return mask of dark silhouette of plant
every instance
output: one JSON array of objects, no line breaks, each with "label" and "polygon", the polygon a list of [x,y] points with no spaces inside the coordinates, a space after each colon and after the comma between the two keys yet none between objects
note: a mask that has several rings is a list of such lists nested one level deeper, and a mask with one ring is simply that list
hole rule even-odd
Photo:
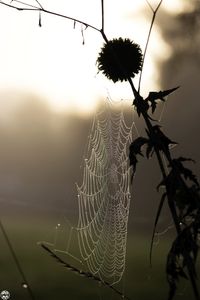
[{"label": "dark silhouette of plant", "polygon": [[[131,79],[129,67],[124,59],[120,59],[122,55],[129,55],[130,49],[126,46],[126,40],[120,42],[125,44],[121,52],[118,47],[116,52],[114,47],[109,48],[113,53],[110,67],[110,60],[104,59],[103,63],[100,64],[99,68],[108,78],[114,81],[121,80],[128,80],[132,88],[134,96],[133,104],[140,118],[141,115],[145,121],[147,137],[138,137],[130,146],[130,151],[129,155],[130,163],[133,169],[132,180],[136,169],[138,155],[143,155],[142,150],[143,146],[146,145],[146,157],[149,158],[155,153],[159,164],[163,179],[158,188],[162,185],[165,187],[165,191],[161,199],[155,221],[150,252],[150,259],[151,259],[153,240],[157,223],[165,200],[167,197],[169,207],[177,233],[177,236],[173,243],[167,258],[166,273],[170,288],[168,300],[170,300],[174,297],[179,279],[182,277],[190,279],[194,293],[196,299],[200,299],[196,282],[197,277],[195,268],[195,264],[198,252],[198,243],[200,231],[200,200],[199,191],[200,187],[195,175],[192,172],[192,171],[184,166],[184,162],[191,160],[181,157],[173,159],[170,150],[170,145],[175,143],[168,138],[162,131],[160,126],[151,124],[156,121],[149,116],[149,109],[153,114],[156,109],[158,100],[165,101],[165,97],[175,91],[178,87],[164,91],[156,92],[150,92],[145,100],[136,89]],[[135,65],[141,65],[141,57],[136,55],[133,59]],[[163,161],[162,156],[163,154],[168,163],[168,170],[166,170]],[[100,54],[100,58],[104,57],[105,47]]]},{"label": "dark silhouette of plant", "polygon": [[[149,114],[149,110],[154,113],[158,104],[158,100],[165,101],[165,97],[175,91],[178,87],[163,91],[149,93],[148,97],[145,100],[136,89],[131,79],[132,75],[126,61],[120,57],[123,56],[129,57],[131,46],[127,47],[126,40],[119,40],[125,45],[121,47],[121,53],[118,47],[116,52],[114,46],[108,49],[113,52],[112,60],[105,59],[99,66],[99,70],[103,72],[107,77],[115,82],[118,80],[128,80],[132,88],[134,96],[133,104],[140,118],[141,115],[145,121],[147,137],[138,137],[130,146],[129,159],[133,170],[131,182],[136,169],[137,159],[137,155],[143,155],[142,151],[143,146],[146,145],[146,157],[149,158],[154,154],[156,155],[163,178],[161,183],[158,184],[158,189],[161,185],[165,187],[165,191],[161,198],[154,224],[153,234],[150,252],[150,263],[151,261],[153,240],[156,228],[165,199],[167,198],[170,211],[176,229],[177,235],[168,254],[166,267],[167,279],[170,287],[168,300],[172,300],[175,295],[177,284],[181,277],[190,279],[194,293],[196,299],[200,299],[196,281],[197,277],[195,265],[197,257],[199,245],[200,223],[200,187],[196,177],[191,170],[184,166],[184,162],[192,160],[183,157],[173,158],[170,151],[170,144],[177,144],[172,141],[166,136],[158,125],[152,125],[157,122],[151,118]],[[141,66],[141,58],[137,53],[133,57],[134,65]],[[168,163],[168,170],[164,165],[162,155],[165,157]],[[105,46],[99,56],[100,58],[104,56]],[[155,11],[157,11],[162,1],[161,0]],[[109,40],[107,44],[113,44]],[[110,61],[112,67],[110,72],[110,68]],[[147,44],[148,44],[150,35],[149,34]],[[151,33],[152,25],[149,29]],[[145,51],[143,61],[145,57]]]},{"label": "dark silhouette of plant", "polygon": [[[156,15],[163,1],[160,0],[155,10],[147,0],[146,0],[153,14],[145,49],[143,55],[138,45],[128,39],[124,39],[120,38],[112,40],[108,40],[104,31],[104,1],[101,0],[101,8],[102,20],[101,29],[94,26],[83,21],[47,10],[36,0],[37,6],[30,5],[20,1],[14,0],[10,4],[0,1],[0,4],[22,11],[30,10],[39,12],[39,26],[42,26],[41,14],[46,13],[65,18],[81,24],[86,28],[90,28],[99,32],[102,36],[105,42],[97,60],[98,70],[115,82],[126,80],[130,85],[134,96],[133,105],[139,117],[143,118],[146,128],[146,136],[138,138],[131,143],[129,154],[130,164],[132,167],[132,182],[138,161],[138,156],[144,156],[148,159],[155,155],[162,175],[162,181],[158,184],[157,189],[164,186],[164,192],[160,201],[155,219],[150,250],[150,261],[151,263],[153,241],[157,224],[165,201],[167,201],[169,208],[177,234],[173,242],[167,257],[166,268],[167,279],[169,284],[169,291],[168,300],[172,300],[176,292],[178,282],[182,278],[189,279],[191,283],[194,294],[196,300],[200,300],[197,284],[197,274],[195,266],[199,248],[200,222],[200,187],[196,177],[191,170],[186,167],[185,163],[193,160],[182,157],[173,158],[170,146],[177,143],[166,136],[161,128],[153,118],[152,115],[156,110],[159,101],[165,101],[165,97],[174,92],[179,88],[177,87],[163,91],[151,91],[146,99],[143,98],[140,93],[140,89],[142,74],[142,68],[144,63],[150,37]],[[82,272],[74,267],[66,263],[62,260],[45,245],[40,245],[56,259],[74,272],[97,281],[102,281],[88,272]],[[135,88],[132,79],[141,69],[138,89]],[[164,165],[163,156],[167,162],[167,169]],[[114,289],[119,295],[123,296],[125,295]],[[85,41],[82,28],[83,42]],[[110,285],[104,282],[103,285]],[[23,7],[16,6],[23,5]]]},{"label": "dark silhouette of plant", "polygon": [[[163,205],[166,199],[167,199],[172,218],[176,229],[177,236],[173,242],[167,258],[166,269],[167,279],[170,287],[168,300],[172,300],[175,294],[178,282],[181,278],[190,279],[196,300],[200,298],[196,282],[197,276],[195,265],[199,247],[200,221],[200,187],[196,177],[191,170],[185,167],[184,163],[192,160],[184,157],[172,158],[170,150],[170,145],[175,143],[166,136],[158,125],[152,125],[152,122],[157,122],[149,116],[149,110],[155,111],[156,107],[156,100],[160,99],[164,100],[164,97],[176,90],[176,88],[170,90],[161,92],[151,92],[145,100],[138,94],[134,101],[138,114],[143,116],[147,127],[146,132],[148,137],[138,137],[130,146],[129,159],[133,170],[132,179],[138,162],[137,155],[144,156],[149,159],[152,155],[156,155],[162,175],[162,180],[156,188],[165,187],[165,191],[162,196],[160,201],[155,220],[150,251],[150,263],[151,261],[153,241],[156,228]],[[162,154],[168,162],[168,169],[166,170],[163,163]],[[146,147],[146,151],[144,152],[144,147]]]}]

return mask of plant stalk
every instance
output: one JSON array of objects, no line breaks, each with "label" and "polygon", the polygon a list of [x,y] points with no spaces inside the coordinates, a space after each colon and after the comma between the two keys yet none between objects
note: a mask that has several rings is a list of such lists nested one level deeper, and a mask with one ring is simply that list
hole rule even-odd
[{"label": "plant stalk", "polygon": [[[181,230],[180,223],[175,206],[168,187],[167,184],[165,185],[167,196],[168,202],[168,206],[170,210],[172,217],[176,230],[178,237],[181,233]],[[195,297],[196,300],[200,300],[199,292],[197,286],[196,282],[195,277],[191,268],[191,264],[193,264],[193,263],[190,256],[186,250],[184,252],[184,257],[186,261],[186,265],[188,272],[189,277],[193,290]],[[156,144],[154,144],[154,149],[160,169],[162,174],[163,180],[165,182],[167,178],[167,176],[162,158],[160,154],[160,150],[158,148]],[[144,120],[146,125],[149,132],[150,138],[151,136],[154,141],[156,139],[153,127],[151,122],[146,111],[141,111],[141,114]],[[139,93],[135,88],[131,78],[129,78],[129,82],[131,86],[133,93],[134,97],[136,98],[142,99],[139,101],[145,101],[141,97]],[[163,153],[167,159],[170,167],[174,166],[173,165],[173,161],[172,159],[169,151],[167,151]],[[180,175],[180,180],[184,188],[185,189],[189,189],[188,188],[185,182]]]}]

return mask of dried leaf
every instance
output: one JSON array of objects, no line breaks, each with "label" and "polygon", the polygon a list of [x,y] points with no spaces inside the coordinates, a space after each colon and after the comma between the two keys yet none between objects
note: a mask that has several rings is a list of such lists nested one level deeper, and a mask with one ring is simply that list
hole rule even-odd
[{"label": "dried leaf", "polygon": [[85,40],[84,36],[83,27],[81,27],[81,31],[82,39],[82,45],[84,45],[85,44]]},{"label": "dried leaf", "polygon": [[165,99],[164,98],[173,92],[180,87],[177,87],[175,88],[163,91],[157,92],[150,92],[148,96],[145,100],[150,102],[152,104],[150,104],[152,111],[153,114],[156,109],[158,103],[157,102],[158,100],[165,101]]},{"label": "dried leaf", "polygon": [[149,140],[147,138],[143,137],[139,137],[135,140],[133,140],[135,141],[131,143],[130,148],[130,152],[135,154],[136,155],[138,154],[143,156],[142,152],[141,151],[142,146],[148,143]]},{"label": "dried leaf", "polygon": [[39,27],[42,27],[41,16],[41,12],[39,12],[39,22],[38,23]]},{"label": "dried leaf", "polygon": [[130,166],[132,166],[133,170],[133,172],[131,178],[131,183],[136,170],[136,166],[138,161],[136,156],[139,155],[143,156],[142,152],[141,151],[142,146],[143,146],[148,143],[149,140],[148,139],[143,137],[139,137],[133,142],[131,144],[129,148],[129,156]]},{"label": "dried leaf", "polygon": [[165,101],[164,97],[168,96],[170,94],[179,88],[180,87],[176,87],[168,90],[156,92],[150,92],[147,98],[146,99],[146,100],[151,101],[160,100]]},{"label": "dried leaf", "polygon": [[176,142],[172,141],[162,132],[160,128],[162,128],[158,125],[154,125],[156,126],[153,126],[153,128],[155,136],[155,141],[154,141],[156,144],[159,150],[163,151],[164,152],[169,149],[169,145],[176,144],[177,144]]},{"label": "dried leaf", "polygon": [[197,179],[196,175],[194,175],[192,171],[189,169],[184,167],[182,162],[189,161],[194,161],[191,159],[186,158],[182,157],[177,158],[179,159],[173,159],[174,167],[176,167],[179,171],[184,177],[187,180],[188,179],[192,181],[192,182],[196,184],[196,186],[200,187]]}]

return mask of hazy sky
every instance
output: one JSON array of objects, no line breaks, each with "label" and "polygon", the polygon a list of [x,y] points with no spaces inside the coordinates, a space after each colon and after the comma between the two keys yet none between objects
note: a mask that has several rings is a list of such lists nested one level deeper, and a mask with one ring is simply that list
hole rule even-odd
[{"label": "hazy sky", "polygon": [[[27,12],[19,12],[0,5],[1,50],[0,61],[1,70],[0,75],[0,134],[1,144],[0,161],[1,193],[3,197],[11,196],[20,201],[27,198],[40,202],[42,196],[46,201],[54,203],[56,195],[64,205],[71,206],[70,202],[66,200],[66,195],[76,201],[76,195],[75,182],[81,179],[80,166],[82,161],[85,143],[87,138],[96,103],[109,94],[114,99],[132,99],[129,87],[125,84],[111,84],[102,75],[97,75],[96,58],[103,41],[99,33],[90,29],[84,30],[85,45],[82,45],[81,27],[77,25],[73,30],[73,23],[53,16],[42,15],[42,27],[38,27],[38,14]],[[164,110],[163,119],[164,124],[171,137],[183,146],[183,154],[191,156],[198,161],[199,155],[199,146],[198,137],[199,124],[198,120],[199,102],[196,96],[199,88],[198,82],[196,58],[200,56],[190,55],[190,59],[183,59],[190,54],[190,39],[195,39],[193,34],[187,34],[189,19],[182,16],[194,14],[192,8],[196,1],[175,0],[177,1],[164,0],[162,8],[159,12],[150,43],[144,71],[144,78],[142,86],[142,93],[160,86],[168,89],[181,84],[181,88],[174,96],[170,97]],[[109,37],[127,36],[144,45],[152,14],[146,2],[141,0],[131,2],[127,1],[117,2],[113,13],[113,2],[109,1],[105,7],[105,28]],[[99,28],[101,22],[99,1],[81,1],[43,1],[42,4],[47,8],[88,21]],[[91,111],[87,118],[82,112]],[[188,107],[188,96],[193,95]],[[150,1],[154,6],[159,1]],[[141,121],[136,125],[141,129]]]},{"label": "hazy sky", "polygon": [[[68,20],[44,14],[41,16],[42,28],[38,26],[39,17],[38,13],[20,12],[1,5],[0,14],[1,42],[1,50],[0,63],[1,67],[0,80],[0,89],[24,91],[33,93],[44,99],[54,110],[79,112],[92,111],[101,97],[106,97],[109,91],[113,99],[132,98],[132,94],[126,84],[113,84],[104,79],[102,75],[97,75],[96,58],[103,44],[103,39],[99,33],[91,29],[83,30],[85,42],[83,47],[82,42],[81,26],[77,24],[73,30],[73,22]],[[128,37],[140,44],[143,50],[145,44],[152,15],[150,8],[145,0],[123,1],[110,0],[105,2],[105,31],[108,38],[119,37]],[[99,0],[83,0],[64,1],[44,0],[40,2],[45,8],[83,20],[101,29],[101,9]],[[144,70],[143,89],[144,94],[151,88],[158,87],[160,75],[156,67],[156,62],[168,59],[171,53],[171,49],[163,39],[159,28],[155,25],[148,51],[147,59]],[[164,0],[161,10],[172,14],[176,14],[185,9],[190,1],[178,0]],[[159,1],[149,1],[154,8]],[[31,4],[36,5],[36,1],[26,1]]]}]

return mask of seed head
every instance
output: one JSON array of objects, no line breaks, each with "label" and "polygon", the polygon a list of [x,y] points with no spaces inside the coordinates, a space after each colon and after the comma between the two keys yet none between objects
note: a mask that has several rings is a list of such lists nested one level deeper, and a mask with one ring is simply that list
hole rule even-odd
[{"label": "seed head", "polygon": [[130,78],[133,78],[141,70],[143,57],[142,52],[140,46],[129,39],[117,38],[119,39],[114,39],[109,41],[104,45],[99,54],[97,61],[98,70],[102,72],[106,77],[114,82],[121,81],[126,81]]}]

